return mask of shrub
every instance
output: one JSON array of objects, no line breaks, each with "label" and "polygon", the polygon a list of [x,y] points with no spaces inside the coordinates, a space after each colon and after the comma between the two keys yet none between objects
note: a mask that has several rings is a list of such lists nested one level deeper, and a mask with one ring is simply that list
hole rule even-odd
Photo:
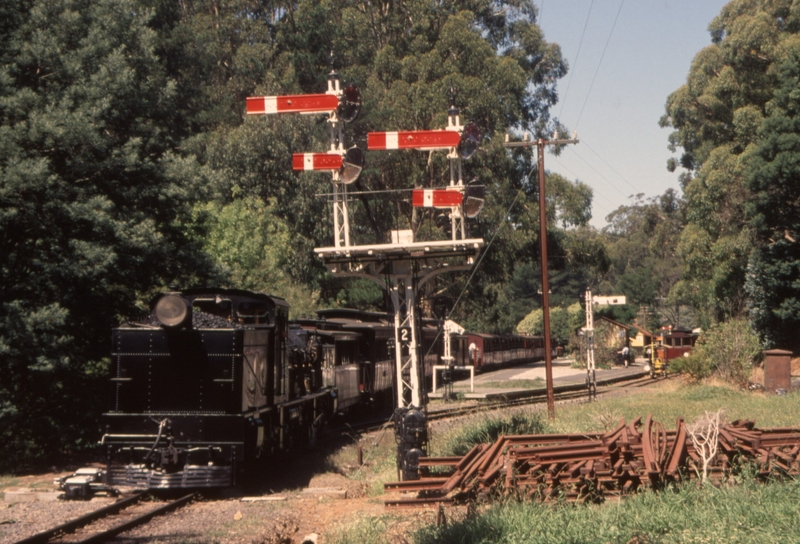
[{"label": "shrub", "polygon": [[542,414],[535,412],[526,412],[503,417],[482,417],[473,424],[467,424],[456,432],[447,436],[441,446],[439,455],[464,455],[476,444],[495,442],[501,436],[532,434],[542,434],[551,432],[546,421],[542,420]]},{"label": "shrub", "polygon": [[674,368],[680,368],[688,373],[693,377],[700,379],[713,375],[730,382],[742,385],[746,384],[755,363],[760,360],[762,348],[756,335],[747,321],[741,318],[737,318],[726,322],[716,324],[700,337],[690,357],[674,362]]},{"label": "shrub", "polygon": [[672,371],[686,374],[693,379],[698,381],[710,377],[714,370],[708,359],[699,357],[693,354],[687,357],[681,357],[674,360],[670,361]]}]

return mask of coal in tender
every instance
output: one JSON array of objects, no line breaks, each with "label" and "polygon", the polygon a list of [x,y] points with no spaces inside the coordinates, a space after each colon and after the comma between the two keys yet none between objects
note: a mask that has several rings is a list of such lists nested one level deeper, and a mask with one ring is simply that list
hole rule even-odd
[{"label": "coal in tender", "polygon": [[[214,329],[233,328],[235,329],[242,328],[242,324],[234,323],[223,317],[208,313],[194,310],[192,314],[192,328],[197,329]],[[146,324],[155,327],[160,327],[160,323],[154,314],[147,317]]]}]

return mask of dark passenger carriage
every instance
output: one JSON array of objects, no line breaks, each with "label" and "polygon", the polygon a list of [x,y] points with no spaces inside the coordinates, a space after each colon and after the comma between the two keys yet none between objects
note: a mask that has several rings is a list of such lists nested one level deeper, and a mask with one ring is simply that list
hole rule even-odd
[{"label": "dark passenger carriage", "polygon": [[329,361],[304,348],[306,339],[290,333],[288,326],[288,304],[281,298],[239,290],[205,289],[163,294],[153,301],[151,313],[141,320],[125,322],[113,330],[112,394],[110,411],[102,416],[106,431],[101,441],[107,452],[109,485],[157,488],[234,486],[243,470],[254,466],[257,459],[304,444],[332,406],[334,397]]},{"label": "dark passenger carriage", "polygon": [[545,356],[544,338],[540,336],[503,335],[476,333],[466,333],[465,335],[455,336],[453,343],[453,354],[456,365],[474,365],[477,371],[489,371],[506,366],[510,366],[532,361],[544,360]]},{"label": "dark passenger carriage", "polygon": [[350,309],[335,308],[316,311],[320,319],[316,324],[320,328],[333,328],[357,334],[359,339],[357,360],[358,364],[358,373],[356,379],[356,390],[357,398],[348,401],[348,407],[358,401],[383,401],[391,398],[393,383],[394,353],[389,352],[389,340],[394,338],[394,325],[389,314]]}]

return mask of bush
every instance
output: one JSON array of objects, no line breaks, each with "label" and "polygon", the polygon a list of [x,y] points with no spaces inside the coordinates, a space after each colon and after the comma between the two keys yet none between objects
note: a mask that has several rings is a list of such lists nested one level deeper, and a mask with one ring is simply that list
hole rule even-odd
[{"label": "bush", "polygon": [[526,412],[503,417],[482,417],[473,424],[466,424],[456,432],[445,437],[437,455],[464,455],[476,444],[494,443],[501,436],[532,434],[545,434],[551,431],[546,421],[542,420],[542,414],[535,412]]},{"label": "bush", "polygon": [[762,348],[756,335],[747,321],[741,318],[736,318],[726,322],[716,324],[701,336],[694,348],[690,357],[673,361],[673,369],[679,369],[698,379],[714,376],[739,385],[746,385],[754,364],[760,360]]},{"label": "bush", "polygon": [[693,379],[698,381],[710,377],[714,370],[707,358],[702,358],[691,354],[689,357],[683,357],[670,361],[672,371],[686,374]]}]

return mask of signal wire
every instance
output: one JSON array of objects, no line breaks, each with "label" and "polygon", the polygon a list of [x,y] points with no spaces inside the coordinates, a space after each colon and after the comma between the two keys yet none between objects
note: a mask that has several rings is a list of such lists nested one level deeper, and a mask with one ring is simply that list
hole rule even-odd
[{"label": "signal wire", "polygon": [[628,198],[629,195],[626,194],[614,184],[594,168],[594,167],[572,148],[569,149],[591,169],[599,176],[624,197]]},{"label": "signal wire", "polygon": [[[554,156],[550,158],[558,164],[565,170],[571,174],[576,181],[580,181],[579,176],[570,169],[563,163],[559,161],[557,157]],[[591,204],[596,205],[608,214],[610,211],[595,200]],[[603,196],[602,193],[598,193],[598,195]],[[595,196],[593,187],[593,196]]]},{"label": "signal wire", "polygon": [[583,137],[580,142],[585,145],[591,151],[605,164],[633,189],[635,190],[639,190],[621,174],[598,153],[586,142]]}]

